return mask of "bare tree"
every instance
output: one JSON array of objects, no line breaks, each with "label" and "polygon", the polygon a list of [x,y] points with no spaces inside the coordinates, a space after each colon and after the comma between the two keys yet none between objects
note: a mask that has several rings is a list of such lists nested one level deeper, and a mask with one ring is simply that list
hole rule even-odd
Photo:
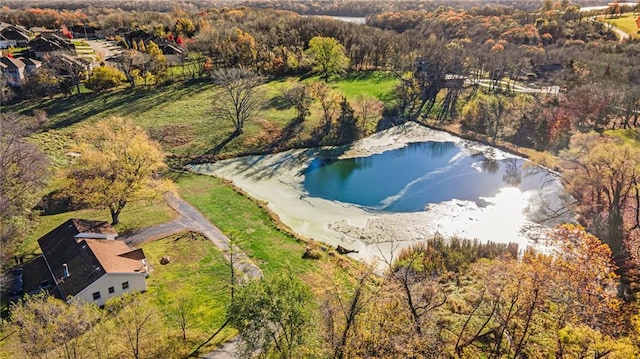
[{"label": "bare tree", "polygon": [[213,117],[231,121],[235,128],[235,135],[242,133],[246,121],[256,116],[261,109],[263,100],[259,88],[262,82],[262,78],[254,72],[244,68],[225,68],[214,71],[214,82],[218,86],[214,92],[213,109]]},{"label": "bare tree", "polygon": [[158,337],[161,333],[156,330],[158,322],[157,313],[153,307],[146,303],[141,294],[137,293],[124,296],[106,305],[110,312],[115,313],[114,319],[117,326],[120,330],[122,338],[126,346],[128,346],[134,358],[139,359],[146,356],[158,342]]},{"label": "bare tree", "polygon": [[178,297],[171,305],[166,313],[167,318],[177,325],[180,329],[182,334],[182,339],[184,343],[188,339],[186,338],[187,330],[192,323],[194,315],[195,304],[192,298],[186,297]]},{"label": "bare tree", "polygon": [[48,161],[45,155],[34,145],[24,139],[47,118],[43,112],[39,112],[36,117],[30,118],[9,113],[3,114],[0,120],[0,240],[1,251],[0,260],[5,263],[6,256],[10,254],[17,240],[23,237],[22,228],[30,211],[39,199],[40,190],[46,185],[48,174]]},{"label": "bare tree", "polygon": [[297,119],[303,120],[309,113],[309,108],[311,104],[313,99],[311,93],[311,89],[308,85],[302,84],[298,84],[287,90],[283,91],[284,98],[290,105],[294,107],[297,113]]}]

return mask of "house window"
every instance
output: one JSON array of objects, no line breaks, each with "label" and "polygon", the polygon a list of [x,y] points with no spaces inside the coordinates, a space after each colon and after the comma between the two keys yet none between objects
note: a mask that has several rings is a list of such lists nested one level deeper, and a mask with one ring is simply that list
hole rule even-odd
[{"label": "house window", "polygon": [[93,300],[99,300],[101,297],[101,295],[99,291],[98,292],[94,292],[93,295]]},{"label": "house window", "polygon": [[128,280],[127,282],[123,282],[122,285],[122,289],[125,290],[129,288],[129,285]]},{"label": "house window", "polygon": [[115,289],[114,291],[114,287],[109,287],[108,289],[108,293],[110,294],[114,293]]}]

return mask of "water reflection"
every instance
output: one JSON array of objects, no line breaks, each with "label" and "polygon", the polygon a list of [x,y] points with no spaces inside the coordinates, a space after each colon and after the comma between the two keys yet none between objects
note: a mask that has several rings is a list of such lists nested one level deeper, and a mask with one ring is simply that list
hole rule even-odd
[{"label": "water reflection", "polygon": [[488,205],[487,199],[498,195],[505,187],[515,187],[520,194],[530,190],[539,190],[551,177],[548,172],[523,168],[524,160],[516,158],[498,160],[490,156],[479,154],[470,155],[464,152],[452,142],[421,142],[367,157],[341,160],[320,157],[313,160],[305,171],[304,188],[310,196],[350,203],[388,212],[411,212],[423,210],[426,205],[455,199],[473,201],[480,206]]},{"label": "water reflection", "polygon": [[522,181],[522,175],[523,171],[519,164],[518,160],[514,158],[504,159],[503,163],[505,167],[503,178],[504,183],[511,187],[515,187],[519,186]]}]

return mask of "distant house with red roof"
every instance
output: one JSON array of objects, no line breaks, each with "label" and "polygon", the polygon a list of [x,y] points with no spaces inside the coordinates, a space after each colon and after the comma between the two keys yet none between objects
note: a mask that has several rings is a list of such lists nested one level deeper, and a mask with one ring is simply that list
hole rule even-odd
[{"label": "distant house with red roof", "polygon": [[69,302],[77,300],[102,306],[109,298],[120,296],[126,293],[147,291],[145,279],[148,275],[149,269],[142,249],[132,249],[123,241],[116,239],[117,233],[107,222],[77,219],[70,219],[39,239],[38,242],[43,254],[23,266],[23,292],[32,294],[44,290]]}]

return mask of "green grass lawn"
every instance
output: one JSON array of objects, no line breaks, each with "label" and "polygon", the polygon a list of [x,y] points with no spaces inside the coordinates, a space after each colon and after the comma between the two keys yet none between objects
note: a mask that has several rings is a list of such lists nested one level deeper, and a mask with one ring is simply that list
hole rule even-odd
[{"label": "green grass lawn", "polygon": [[[219,250],[207,239],[195,233],[186,233],[147,243],[141,246],[149,263],[153,266],[153,270],[147,280],[148,294],[161,312],[165,312],[179,301],[188,301],[193,307],[187,332],[187,338],[192,348],[203,342],[224,323],[225,319],[226,308],[230,299],[229,274],[229,266]],[[213,349],[217,344],[234,335],[236,331],[228,326],[201,352],[206,352]],[[161,265],[160,261],[163,256],[168,256],[172,259],[168,265]],[[176,335],[179,328],[175,327]]]},{"label": "green grass lawn", "polygon": [[349,74],[341,80],[337,81],[331,85],[343,93],[350,101],[354,101],[359,95],[373,97],[378,99],[388,94],[399,84],[399,80],[390,73],[386,72],[354,72]]},{"label": "green grass lawn", "polygon": [[[143,201],[129,203],[123,210],[120,216],[120,224],[115,226],[116,231],[121,234],[134,230],[167,222],[176,217],[177,213],[166,204],[164,200],[159,200],[154,203]],[[32,226],[33,231],[26,236],[22,244],[17,253],[29,258],[41,252],[37,243],[38,239],[67,220],[73,218],[100,220],[110,222],[111,218],[108,209],[100,210],[89,209],[85,210],[72,211],[51,215],[41,216],[37,218],[36,223]]]},{"label": "green grass lawn", "polygon": [[599,16],[599,20],[604,22],[609,23],[620,29],[628,34],[633,38],[640,38],[640,36],[638,33],[638,28],[636,22],[635,23],[636,17],[631,13],[626,13],[621,16],[622,17],[616,18],[605,19]]},{"label": "green grass lawn", "polygon": [[[47,132],[34,135],[34,142],[42,145],[49,155],[55,156],[54,162],[63,165],[66,161],[64,154],[71,133],[81,124],[90,124],[98,120],[114,116],[131,118],[135,123],[153,132],[167,134],[160,139],[167,151],[177,154],[196,155],[210,153],[216,146],[225,141],[234,130],[232,122],[213,118],[211,114],[213,86],[209,80],[178,82],[162,86],[129,88],[103,93],[84,94],[67,98],[61,97],[35,102],[27,102],[4,107],[3,111],[30,114],[35,110],[43,110],[49,115],[49,127]],[[229,142],[219,153],[228,156],[238,153],[260,151],[270,145],[262,137],[267,123],[270,129],[282,129],[295,118],[294,110],[281,104],[282,91],[300,80],[296,78],[286,78],[269,82],[262,87],[267,102],[257,121],[251,121],[246,124],[243,134]],[[359,95],[378,97],[388,93],[398,81],[385,73],[363,72],[350,75],[338,81],[332,81],[329,85],[339,90],[352,102]],[[305,122],[299,137],[309,136],[320,117],[319,106],[312,106],[312,113]]]},{"label": "green grass lawn", "polygon": [[636,129],[618,129],[614,130],[607,130],[605,133],[610,136],[617,137],[623,140],[628,143],[636,145],[636,146],[640,144],[640,132]]},{"label": "green grass lawn", "polygon": [[195,207],[217,226],[221,231],[235,239],[237,243],[248,255],[254,259],[266,275],[285,269],[290,269],[295,273],[302,274],[314,270],[316,262],[312,260],[302,259],[306,244],[279,230],[266,211],[257,206],[255,202],[240,194],[221,180],[213,177],[187,174],[180,177],[177,182],[180,195]]}]

